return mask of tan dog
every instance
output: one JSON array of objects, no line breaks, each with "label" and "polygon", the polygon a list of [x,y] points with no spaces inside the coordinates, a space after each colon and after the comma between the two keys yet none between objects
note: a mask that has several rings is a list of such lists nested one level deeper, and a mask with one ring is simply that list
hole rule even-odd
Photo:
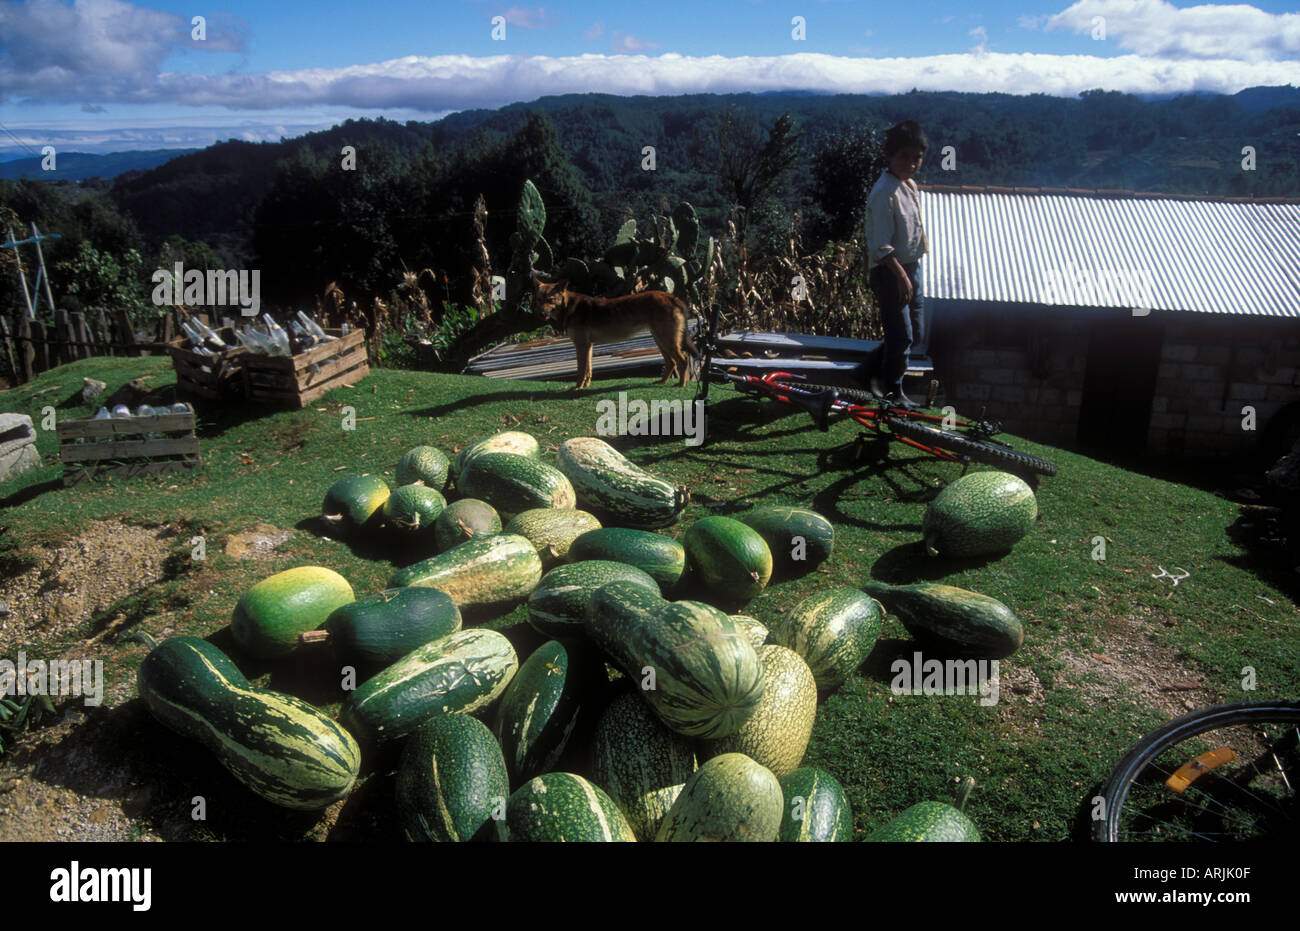
[{"label": "tan dog", "polygon": [[573,390],[589,387],[592,375],[593,344],[623,340],[648,329],[665,359],[665,367],[661,385],[680,375],[679,385],[684,387],[691,373],[687,352],[694,356],[696,349],[687,332],[688,304],[673,295],[660,291],[649,291],[608,299],[591,297],[567,290],[567,282],[537,284],[537,307],[543,311],[558,332],[567,334],[573,342],[577,353],[578,381]]}]

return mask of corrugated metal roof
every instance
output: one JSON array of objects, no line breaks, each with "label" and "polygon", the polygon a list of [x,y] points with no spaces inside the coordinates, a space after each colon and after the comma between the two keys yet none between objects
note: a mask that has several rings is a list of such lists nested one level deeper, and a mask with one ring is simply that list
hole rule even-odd
[{"label": "corrugated metal roof", "polygon": [[1300,317],[1300,202],[1260,202],[1175,198],[946,190],[921,187],[921,210],[931,249],[922,266],[922,287],[926,298],[1107,308],[1123,308]]}]

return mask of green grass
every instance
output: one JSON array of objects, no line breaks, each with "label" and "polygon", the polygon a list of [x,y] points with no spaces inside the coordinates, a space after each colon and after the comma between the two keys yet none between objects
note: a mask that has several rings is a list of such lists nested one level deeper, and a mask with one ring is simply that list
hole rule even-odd
[{"label": "green grass", "polygon": [[[1065,657],[1109,654],[1119,637],[1176,660],[1177,669],[1155,675],[1203,682],[1197,701],[1300,696],[1300,641],[1295,636],[1295,607],[1227,536],[1239,508],[1213,494],[1131,473],[1078,455],[1014,439],[1017,448],[1058,461],[1061,471],[1038,488],[1040,518],[1031,533],[1005,558],[954,564],[926,558],[918,542],[926,503],[961,470],[893,443],[883,463],[851,461],[857,424],[841,423],[820,434],[802,413],[719,389],[711,405],[711,444],[701,449],[672,438],[626,438],[615,442],[636,462],[692,488],[692,504],[683,522],[666,532],[680,538],[693,519],[771,502],[809,506],[836,524],[835,554],[820,572],[769,587],[744,612],[766,621],[824,587],[937,580],[992,595],[1012,606],[1026,624],[1025,647],[1002,666],[1004,684],[999,705],[982,708],[975,696],[892,696],[888,660],[914,649],[893,617],[863,674],[823,701],[805,764],[828,768],[846,787],[860,832],[875,829],[918,800],[953,800],[965,775],[978,781],[966,810],[988,840],[1059,840],[1084,836],[1086,804],[1115,761],[1139,735],[1168,716],[1137,693],[1174,682],[1123,681],[1105,701],[1097,698],[1097,673],[1081,673]],[[43,468],[0,487],[0,565],[7,575],[31,563],[31,547],[74,536],[88,522],[112,517],[143,525],[177,525],[176,549],[163,578],[41,647],[66,650],[119,613],[143,630],[160,611],[181,611],[172,633],[208,636],[224,628],[240,594],[271,571],[303,564],[327,565],[347,577],[359,595],[382,589],[402,553],[382,547],[321,539],[314,523],[327,487],[344,474],[379,471],[392,480],[396,461],[410,447],[428,443],[451,455],[462,445],[508,428],[532,432],[549,452],[567,437],[594,434],[601,398],[690,398],[694,389],[663,388],[644,378],[603,381],[576,396],[559,383],[513,382],[379,369],[357,387],[335,391],[303,411],[215,416],[201,407],[199,429],[204,466],[196,473],[60,487],[54,432],[38,429]],[[61,420],[94,412],[71,401],[86,375],[117,385],[142,374],[158,387],[172,382],[169,360],[97,358],[62,367],[0,397],[0,409],[29,412],[38,426],[47,403]],[[292,558],[274,563],[226,557],[224,538],[256,522],[299,531],[279,550]],[[106,676],[133,677],[143,649],[122,643]],[[126,749],[152,778],[165,779],[170,760],[151,760],[149,742]],[[1005,683],[1034,677],[1042,686],[1033,704]],[[246,837],[245,820],[207,826],[215,837]],[[1178,587],[1151,577],[1160,566],[1192,571]],[[287,815],[280,836],[310,837],[311,824]],[[508,630],[526,624],[521,608],[489,625]],[[190,560],[190,537],[207,539],[207,561]],[[1243,694],[1240,683],[1246,667],[1256,670],[1258,691]],[[1091,558],[1098,535],[1107,538],[1105,561]],[[343,429],[347,407],[355,410],[355,430]],[[281,818],[277,811],[257,807],[256,818]]]}]

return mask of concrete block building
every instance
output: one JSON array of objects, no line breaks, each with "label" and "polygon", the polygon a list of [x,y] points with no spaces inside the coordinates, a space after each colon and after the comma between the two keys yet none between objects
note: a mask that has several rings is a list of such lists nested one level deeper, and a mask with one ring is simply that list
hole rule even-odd
[{"label": "concrete block building", "polygon": [[931,246],[922,277],[931,333],[928,348],[947,400],[963,415],[1001,419],[1009,432],[1067,448],[1169,456],[1235,455],[1253,450],[1261,433],[1280,420],[1300,420],[1300,200],[1199,198],[1112,191],[922,186],[921,207]]}]

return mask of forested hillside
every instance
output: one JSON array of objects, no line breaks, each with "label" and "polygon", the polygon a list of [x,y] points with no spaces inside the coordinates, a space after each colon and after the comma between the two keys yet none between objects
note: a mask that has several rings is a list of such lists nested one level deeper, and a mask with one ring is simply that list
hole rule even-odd
[{"label": "forested hillside", "polygon": [[[720,235],[733,218],[752,253],[781,250],[795,228],[807,250],[855,236],[866,190],[880,173],[882,130],[905,118],[920,121],[932,142],[920,182],[1125,189],[1184,194],[1300,196],[1300,89],[1296,88],[1253,88],[1232,97],[1196,93],[1157,101],[1093,90],[1075,98],[925,92],[879,96],[792,93],[629,98],[595,94],[556,96],[500,109],[459,112],[436,123],[357,121],[279,143],[224,142],[111,182],[0,181],[0,220],[22,227],[33,220],[65,237],[49,245],[46,261],[63,264],[54,284],[78,302],[114,301],[135,287],[143,309],[148,270],[176,261],[266,269],[262,284],[267,300],[302,301],[336,280],[350,293],[378,294],[393,286],[403,269],[427,268],[447,278],[445,297],[465,301],[473,256],[472,207],[480,193],[488,206],[487,241],[493,262],[504,262],[522,182],[533,178],[548,207],[547,237],[557,256],[595,257],[608,248],[621,221],[666,212],[683,199],[694,205],[708,234]],[[8,310],[17,296],[12,273],[0,266],[0,300]],[[1256,170],[1242,170],[1245,146],[1255,149]],[[348,146],[356,152],[356,171],[342,170]]]}]

